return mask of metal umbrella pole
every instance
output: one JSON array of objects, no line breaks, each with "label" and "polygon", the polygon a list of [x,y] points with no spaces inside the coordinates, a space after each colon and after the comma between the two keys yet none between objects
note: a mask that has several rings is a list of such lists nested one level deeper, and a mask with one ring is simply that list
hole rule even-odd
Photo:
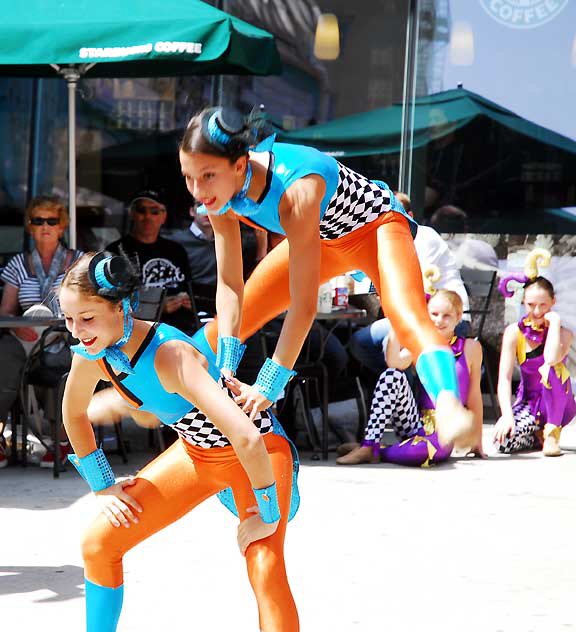
[{"label": "metal umbrella pole", "polygon": [[68,66],[62,67],[55,64],[50,65],[67,81],[68,97],[68,155],[69,187],[69,196],[68,204],[70,221],[69,228],[69,244],[70,248],[75,249],[77,244],[77,223],[76,200],[76,96],[77,84],[82,75],[95,65],[95,63],[75,66]]}]

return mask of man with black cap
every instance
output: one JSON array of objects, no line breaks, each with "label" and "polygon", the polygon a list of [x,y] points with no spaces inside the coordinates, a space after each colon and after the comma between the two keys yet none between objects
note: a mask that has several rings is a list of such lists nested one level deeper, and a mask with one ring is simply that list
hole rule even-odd
[{"label": "man with black cap", "polygon": [[177,327],[188,334],[194,332],[190,298],[188,292],[191,275],[186,251],[179,243],[159,236],[160,230],[166,220],[167,210],[160,192],[149,189],[140,191],[134,196],[129,205],[131,229],[129,234],[108,245],[106,249],[115,253],[122,251],[128,255],[137,254],[142,273],[143,287],[165,287],[167,292],[161,321]]}]

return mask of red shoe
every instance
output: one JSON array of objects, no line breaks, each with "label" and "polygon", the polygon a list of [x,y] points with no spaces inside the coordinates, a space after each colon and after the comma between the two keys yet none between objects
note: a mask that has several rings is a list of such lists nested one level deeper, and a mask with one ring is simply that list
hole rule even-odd
[{"label": "red shoe", "polygon": [[6,441],[4,437],[5,436],[0,436],[0,470],[8,465],[8,459],[6,454],[7,450]]},{"label": "red shoe", "polygon": [[[67,456],[71,453],[70,449],[71,447],[68,441],[60,441],[59,452],[60,464],[63,468],[67,462]],[[54,467],[54,451],[52,447],[45,454],[42,458],[40,462],[40,467],[45,468],[50,468]]]}]

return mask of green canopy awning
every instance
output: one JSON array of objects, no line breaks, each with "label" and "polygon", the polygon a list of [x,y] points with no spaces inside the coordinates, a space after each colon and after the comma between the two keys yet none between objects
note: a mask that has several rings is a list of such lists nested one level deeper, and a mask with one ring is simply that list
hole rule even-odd
[{"label": "green canopy awning", "polygon": [[199,74],[252,74],[263,75],[280,73],[281,64],[274,38],[271,34],[198,0],[18,0],[4,7],[0,23],[0,76],[35,77],[53,77],[57,71],[68,83],[69,179],[70,245],[76,247],[75,97],[77,82],[80,77],[124,77],[173,76]]},{"label": "green canopy awning", "polygon": [[[527,120],[500,106],[472,92],[462,89],[455,89],[416,99],[414,117],[414,148],[418,148],[454,132],[475,120],[485,117],[521,135],[568,152],[576,153],[576,142]],[[389,107],[344,117],[322,124],[284,134],[282,139],[288,142],[308,144],[331,154],[344,157],[377,154],[391,154],[400,152],[402,105],[396,104]]]},{"label": "green canopy awning", "polygon": [[249,74],[272,74],[280,72],[280,61],[273,35],[198,0],[25,0],[4,6],[0,23],[0,75],[50,77],[55,76],[50,64],[63,65],[95,64],[88,72],[90,77],[167,76],[208,73]]}]

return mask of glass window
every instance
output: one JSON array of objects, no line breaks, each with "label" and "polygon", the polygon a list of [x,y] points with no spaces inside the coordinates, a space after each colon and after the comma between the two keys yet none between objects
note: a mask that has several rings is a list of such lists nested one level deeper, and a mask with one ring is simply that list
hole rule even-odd
[{"label": "glass window", "polygon": [[414,124],[410,133],[412,153],[410,192],[415,206],[428,222],[440,220],[439,230],[458,228],[458,222],[465,221],[469,231],[488,233],[576,233],[576,118],[573,114],[576,100],[576,4],[565,0],[527,0],[422,0],[419,4],[415,96],[410,109]]}]

